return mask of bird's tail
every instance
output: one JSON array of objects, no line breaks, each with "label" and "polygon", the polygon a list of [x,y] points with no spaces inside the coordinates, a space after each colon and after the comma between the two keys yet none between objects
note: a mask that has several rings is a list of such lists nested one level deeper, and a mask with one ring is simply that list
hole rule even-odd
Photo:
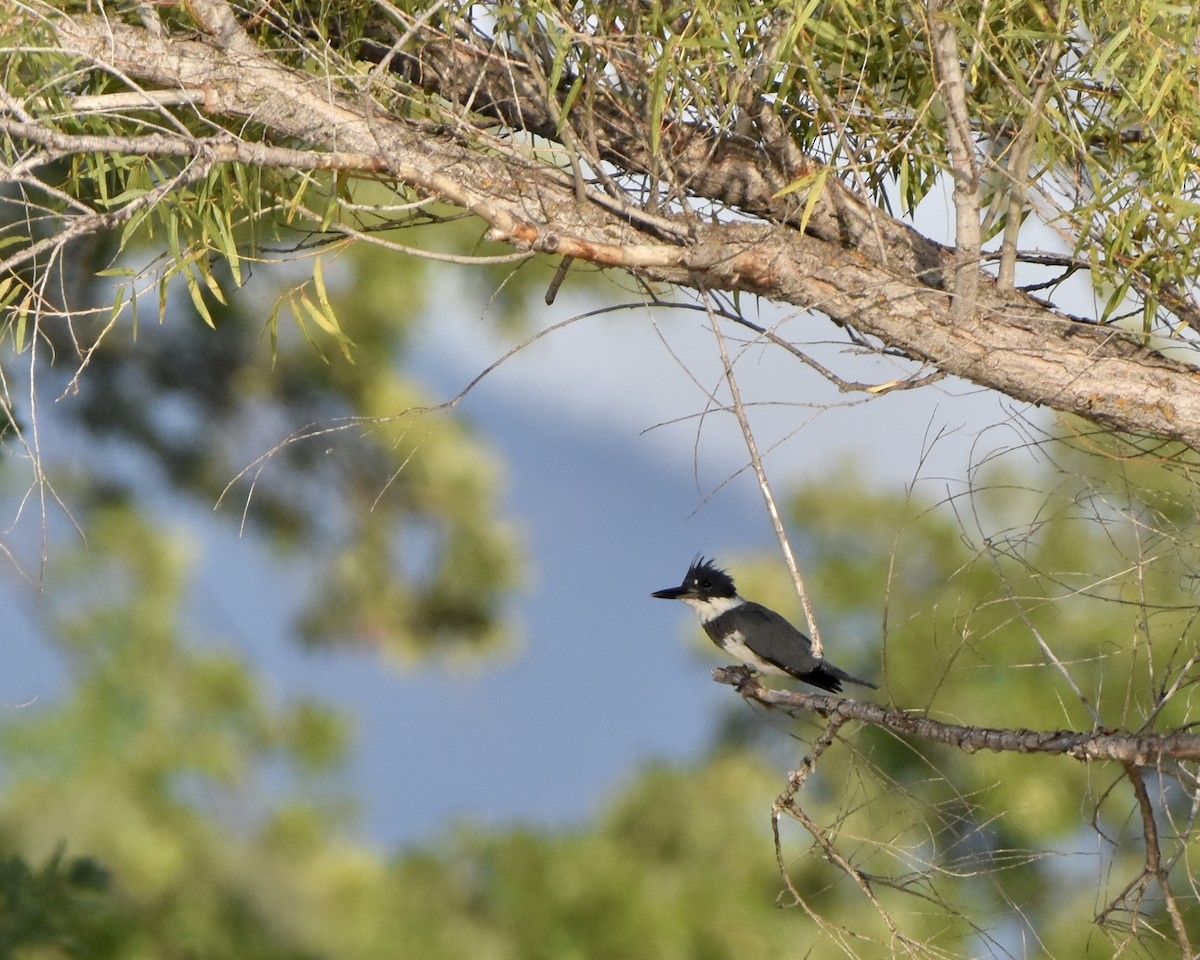
[{"label": "bird's tail", "polygon": [[840,693],[842,689],[842,683],[847,682],[873,689],[878,689],[878,685],[872,682],[852,675],[822,659],[818,668],[802,678],[800,678],[822,689],[835,693]]}]

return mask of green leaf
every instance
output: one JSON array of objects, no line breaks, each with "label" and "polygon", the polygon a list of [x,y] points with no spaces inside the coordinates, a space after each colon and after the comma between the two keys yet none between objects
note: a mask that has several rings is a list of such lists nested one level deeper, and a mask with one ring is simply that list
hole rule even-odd
[{"label": "green leaf", "polygon": [[829,171],[829,167],[821,166],[817,172],[803,209],[799,229],[800,233],[804,233],[815,205],[822,193]]},{"label": "green leaf", "polygon": [[302,292],[297,295],[297,300],[314,323],[337,341],[345,358],[354,362],[350,349],[352,344],[338,325],[335,317],[331,316],[315,304],[307,294]]},{"label": "green leaf", "polygon": [[772,199],[779,199],[799,191],[807,189],[823,181],[828,169],[824,166],[810,168],[801,177],[789,183],[774,194]]}]

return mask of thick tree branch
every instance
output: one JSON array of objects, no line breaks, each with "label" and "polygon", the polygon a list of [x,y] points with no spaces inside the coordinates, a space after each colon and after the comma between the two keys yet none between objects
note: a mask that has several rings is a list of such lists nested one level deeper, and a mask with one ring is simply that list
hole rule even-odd
[{"label": "thick tree branch", "polygon": [[984,749],[1000,752],[1038,753],[1066,755],[1081,760],[1114,760],[1129,766],[1152,767],[1167,761],[1200,761],[1200,735],[1182,733],[1144,734],[983,728],[944,723],[872,703],[833,696],[765,688],[743,667],[726,667],[713,670],[714,680],[736,687],[743,697],[792,714],[808,712],[827,717],[838,715],[902,734],[957,747],[969,753]]},{"label": "thick tree branch", "polygon": [[[627,115],[602,101],[592,105],[586,118],[598,128],[588,137],[596,143],[596,159],[628,172],[652,176],[667,169],[670,181],[686,188],[690,193],[761,218],[799,228],[804,221],[805,233],[835,244],[856,248],[868,259],[897,272],[911,274],[930,286],[940,287],[953,265],[952,252],[906,225],[864,204],[835,177],[826,178],[819,196],[811,200],[804,191],[778,196],[797,173],[779,170],[766,152],[695,123],[675,122],[661,130],[659,152],[651,152],[643,127]],[[433,37],[412,52],[394,57],[393,68],[423,89],[511,127],[554,141],[560,138],[552,111],[540,104],[533,68],[505,51]],[[384,57],[389,47],[367,43],[363,53],[371,59]]]},{"label": "thick tree branch", "polygon": [[[911,265],[942,249],[877,212],[885,230],[877,235],[864,211],[860,247],[849,228],[834,240],[813,229],[803,236],[787,224],[699,223],[680,218],[677,225],[692,241],[683,243],[620,212],[618,203],[579,202],[574,181],[526,155],[520,142],[495,141],[487,151],[455,138],[455,133],[364,112],[364,106],[330,89],[325,83],[277,64],[265,54],[239,49],[236,57],[208,41],[156,36],[142,28],[88,16],[54,21],[63,48],[150,86],[204,91],[203,110],[216,116],[250,119],[269,130],[271,138],[338,154],[383,157],[391,174],[419,191],[438,196],[471,211],[490,224],[492,237],[521,249],[565,255],[695,289],[740,290],[814,310],[943,371],[1034,404],[1044,404],[1115,428],[1176,439],[1200,450],[1200,380],[1193,369],[1154,354],[1120,331],[1071,321],[1021,295],[1003,294],[982,276],[976,310],[969,317],[956,316],[946,294]],[[746,209],[752,208],[771,189],[754,152],[732,144],[702,161],[681,147],[672,160],[714,194],[741,182]],[[879,234],[889,245],[886,268],[877,254]],[[608,146],[615,153],[634,153],[633,145],[623,142]],[[850,200],[842,199],[843,227]],[[931,271],[940,277],[943,259]]]}]

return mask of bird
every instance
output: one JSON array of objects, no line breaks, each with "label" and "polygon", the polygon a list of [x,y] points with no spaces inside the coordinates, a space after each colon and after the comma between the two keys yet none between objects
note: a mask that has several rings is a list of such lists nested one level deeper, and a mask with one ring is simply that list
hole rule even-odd
[{"label": "bird", "polygon": [[693,561],[681,585],[653,592],[653,598],[680,600],[696,611],[706,633],[716,645],[758,673],[791,677],[833,693],[841,693],[843,681],[878,690],[876,684],[849,674],[821,657],[813,656],[811,640],[781,615],[762,605],[738,596],[733,578],[711,560],[698,555]]}]

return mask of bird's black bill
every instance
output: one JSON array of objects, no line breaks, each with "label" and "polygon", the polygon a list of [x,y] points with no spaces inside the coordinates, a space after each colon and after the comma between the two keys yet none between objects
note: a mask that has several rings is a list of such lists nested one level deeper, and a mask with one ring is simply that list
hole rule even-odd
[{"label": "bird's black bill", "polygon": [[683,586],[678,587],[669,588],[653,592],[651,596],[655,598],[668,599],[677,599],[688,592]]}]

